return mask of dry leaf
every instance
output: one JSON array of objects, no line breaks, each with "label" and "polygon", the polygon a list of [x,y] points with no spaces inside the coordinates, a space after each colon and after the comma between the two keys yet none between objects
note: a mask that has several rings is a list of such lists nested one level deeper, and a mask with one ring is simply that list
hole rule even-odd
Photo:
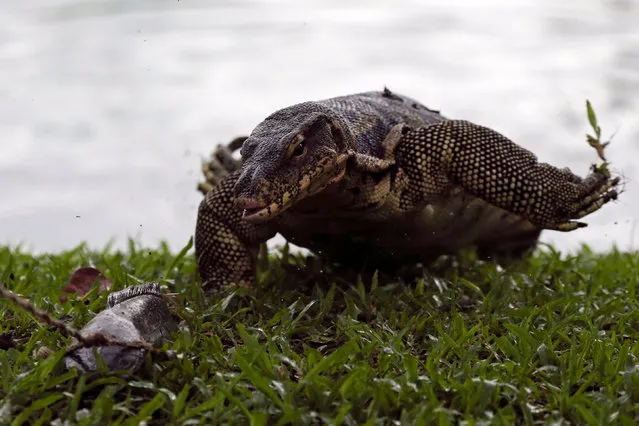
[{"label": "dry leaf", "polygon": [[[99,282],[99,288],[98,292],[100,293],[110,288],[112,284],[98,269],[91,267],[83,267],[76,270],[73,274],[69,282],[62,290],[64,293],[75,293],[81,297],[86,295],[92,288],[97,279]],[[66,297],[62,296],[61,299],[66,301]]]}]

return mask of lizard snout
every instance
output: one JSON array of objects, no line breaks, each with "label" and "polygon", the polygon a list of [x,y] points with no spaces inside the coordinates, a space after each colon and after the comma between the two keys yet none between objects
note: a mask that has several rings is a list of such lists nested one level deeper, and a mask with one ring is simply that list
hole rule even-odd
[{"label": "lizard snout", "polygon": [[253,170],[246,170],[241,174],[234,187],[234,191],[235,199],[234,203],[236,208],[250,212],[259,210],[263,208],[268,204],[269,196],[269,182],[262,178],[255,178]]},{"label": "lizard snout", "polygon": [[258,172],[251,168],[243,171],[234,186],[234,195],[238,198],[258,198],[260,193],[264,192],[263,188],[266,186],[266,181],[256,176]]}]

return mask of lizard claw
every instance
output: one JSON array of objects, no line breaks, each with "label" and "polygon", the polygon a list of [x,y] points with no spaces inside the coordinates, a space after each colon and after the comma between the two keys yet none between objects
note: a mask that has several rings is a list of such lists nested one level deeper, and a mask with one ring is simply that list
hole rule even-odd
[{"label": "lizard claw", "polygon": [[569,222],[564,222],[559,224],[550,226],[546,226],[545,229],[554,230],[565,232],[569,232],[575,230],[579,228],[582,228],[587,226],[587,224],[583,222],[571,221],[567,221]]},{"label": "lizard claw", "polygon": [[[607,174],[596,171],[585,178],[582,182],[577,184],[576,199],[569,208],[569,212],[570,219],[579,219],[584,217],[593,213],[609,202],[617,199],[618,195],[616,188],[620,182],[620,178],[616,177],[612,179]],[[587,226],[586,223],[570,220],[557,223],[549,226],[544,226],[544,228],[566,232]]]},{"label": "lizard claw", "polygon": [[607,183],[599,189],[597,193],[586,196],[580,204],[582,208],[576,213],[576,218],[580,218],[590,214],[596,211],[609,201],[616,200],[618,195],[617,191],[613,188],[618,184],[619,180],[618,178]]}]

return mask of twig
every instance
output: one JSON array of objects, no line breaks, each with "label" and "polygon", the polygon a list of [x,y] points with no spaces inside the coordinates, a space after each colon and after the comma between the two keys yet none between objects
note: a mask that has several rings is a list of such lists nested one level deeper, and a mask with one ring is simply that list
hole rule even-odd
[{"label": "twig", "polygon": [[78,340],[67,349],[67,353],[80,348],[98,346],[122,346],[143,349],[155,353],[160,352],[159,349],[146,342],[140,341],[122,341],[118,339],[110,339],[103,335],[98,333],[86,336],[83,336],[79,331],[59,320],[52,317],[48,312],[41,310],[34,306],[32,302],[25,298],[19,296],[7,289],[5,285],[0,285],[0,297],[9,301],[14,305],[30,313],[40,321],[50,326],[58,327],[64,332]]},{"label": "twig", "polygon": [[14,305],[30,313],[34,316],[41,322],[51,326],[57,327],[78,340],[80,342],[87,343],[87,339],[81,335],[79,331],[72,327],[57,319],[52,317],[49,313],[34,306],[32,302],[25,298],[19,296],[6,288],[6,285],[0,283],[0,297],[10,301]]}]

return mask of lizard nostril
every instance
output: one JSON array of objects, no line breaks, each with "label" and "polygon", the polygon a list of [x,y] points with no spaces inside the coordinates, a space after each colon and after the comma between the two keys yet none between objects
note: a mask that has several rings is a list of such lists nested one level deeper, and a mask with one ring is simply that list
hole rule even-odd
[{"label": "lizard nostril", "polygon": [[259,170],[248,169],[242,172],[234,186],[234,194],[236,197],[251,198],[255,198],[262,194],[268,193],[271,185],[269,181],[262,177],[257,177],[261,174]]}]

